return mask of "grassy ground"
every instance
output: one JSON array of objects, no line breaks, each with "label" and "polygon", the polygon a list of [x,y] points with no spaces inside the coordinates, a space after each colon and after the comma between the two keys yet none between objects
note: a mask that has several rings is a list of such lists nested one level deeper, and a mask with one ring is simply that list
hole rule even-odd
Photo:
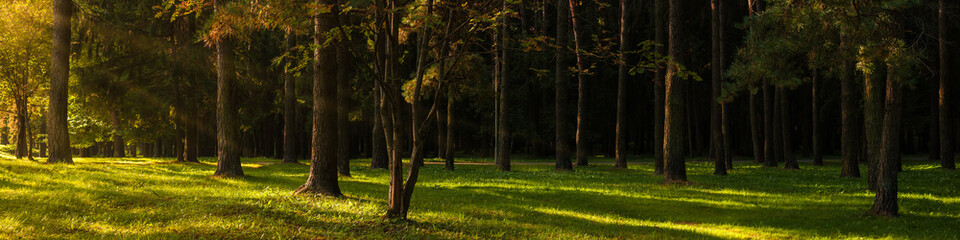
[{"label": "grassy ground", "polygon": [[555,172],[552,165],[517,165],[514,172],[497,172],[494,166],[459,166],[454,173],[434,164],[423,171],[412,203],[411,222],[390,222],[382,220],[387,192],[387,170],[369,170],[363,160],[353,162],[353,177],[341,177],[340,186],[348,197],[339,199],[307,196],[291,196],[291,192],[305,181],[308,165],[265,164],[265,159],[244,159],[244,179],[222,179],[208,177],[215,170],[214,159],[204,159],[202,164],[177,164],[168,159],[121,158],[117,159],[78,159],[77,165],[49,165],[22,160],[0,159],[0,239],[23,238],[211,238],[291,239],[296,238],[483,239],[601,239],[612,238],[639,239],[683,238],[692,239],[784,239],[837,238],[960,239],[960,173],[940,170],[931,162],[909,162],[900,176],[901,218],[889,219],[862,215],[872,204],[873,195],[864,190],[864,179],[839,179],[837,163],[822,167],[803,165],[802,171],[762,168],[744,163],[727,177],[713,176],[711,164],[700,162],[688,164],[691,186],[661,185],[650,164],[635,164],[628,170],[611,170],[609,165],[583,167],[574,172]]}]

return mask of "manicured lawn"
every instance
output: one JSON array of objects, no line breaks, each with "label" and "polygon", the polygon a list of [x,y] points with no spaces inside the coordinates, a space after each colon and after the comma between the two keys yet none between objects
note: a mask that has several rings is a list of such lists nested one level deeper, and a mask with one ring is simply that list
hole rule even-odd
[{"label": "manicured lawn", "polygon": [[574,172],[555,172],[552,165],[516,165],[513,172],[497,172],[494,166],[460,165],[455,172],[444,171],[442,165],[428,165],[423,171],[412,203],[411,222],[391,222],[382,220],[387,192],[387,170],[369,170],[363,160],[354,161],[353,176],[340,178],[346,199],[290,195],[306,179],[308,165],[265,164],[266,159],[245,159],[246,179],[213,179],[214,159],[204,159],[202,164],[169,163],[172,159],[117,158],[78,159],[77,165],[51,165],[20,160],[0,159],[0,239],[23,238],[141,238],[280,239],[303,238],[476,239],[502,238],[507,239],[653,239],[672,238],[699,239],[744,239],[877,238],[906,239],[960,239],[960,172],[940,170],[934,162],[908,162],[900,178],[901,218],[889,219],[862,215],[873,202],[873,195],[864,189],[864,179],[838,179],[838,164],[831,162],[825,168],[803,164],[800,171],[763,168],[742,162],[728,177],[713,176],[710,163],[696,162],[688,164],[691,186],[661,185],[660,177],[652,176],[652,164],[633,164],[629,170],[611,170],[609,164],[579,168]]}]

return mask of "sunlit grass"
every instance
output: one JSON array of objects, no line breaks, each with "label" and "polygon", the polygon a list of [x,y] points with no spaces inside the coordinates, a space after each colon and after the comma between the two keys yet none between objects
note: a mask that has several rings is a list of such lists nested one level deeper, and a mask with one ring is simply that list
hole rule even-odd
[{"label": "sunlit grass", "polygon": [[960,237],[960,172],[939,170],[932,162],[909,162],[900,176],[900,202],[902,217],[894,219],[872,217],[862,214],[872,205],[873,195],[864,189],[864,179],[840,179],[836,162],[825,167],[803,166],[803,170],[793,171],[758,167],[744,163],[725,177],[712,175],[712,165],[701,161],[688,164],[691,185],[661,185],[660,177],[652,176],[652,164],[633,164],[629,170],[612,170],[609,165],[582,167],[573,172],[554,172],[552,164],[514,166],[514,172],[499,172],[490,165],[460,165],[455,172],[444,171],[442,165],[428,165],[423,171],[412,202],[411,223],[382,221],[387,193],[387,171],[367,169],[367,160],[354,161],[353,176],[340,178],[346,199],[290,195],[292,191],[305,181],[308,165],[277,164],[271,159],[244,159],[245,179],[211,178],[216,159],[201,159],[203,163],[172,163],[174,159],[126,158],[80,158],[75,165],[54,165],[4,158],[0,163],[0,239],[21,238],[170,238],[193,239],[247,238],[286,239],[295,238],[518,239],[659,239],[663,238],[728,239],[888,238],[893,239],[955,239]]}]

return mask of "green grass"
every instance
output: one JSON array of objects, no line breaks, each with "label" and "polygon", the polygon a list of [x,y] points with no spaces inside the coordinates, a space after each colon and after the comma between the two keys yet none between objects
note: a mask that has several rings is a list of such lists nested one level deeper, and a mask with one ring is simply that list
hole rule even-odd
[{"label": "green grass", "polygon": [[908,162],[900,179],[900,204],[902,217],[891,219],[864,215],[874,197],[864,189],[864,179],[839,179],[837,163],[822,167],[803,165],[800,171],[764,168],[744,163],[726,177],[711,175],[712,165],[701,161],[688,164],[691,186],[661,185],[661,177],[652,176],[652,164],[634,164],[627,170],[613,170],[607,165],[578,168],[576,172],[555,172],[552,165],[516,165],[513,172],[497,172],[492,165],[460,165],[455,172],[445,172],[439,164],[424,168],[413,200],[409,223],[383,221],[388,171],[367,169],[365,161],[354,161],[353,176],[339,179],[346,198],[332,198],[292,195],[292,191],[305,181],[308,165],[263,164],[267,159],[244,159],[245,179],[209,178],[215,168],[214,159],[204,159],[202,164],[169,163],[172,159],[125,158],[121,159],[92,158],[79,160],[76,165],[50,165],[22,160],[0,159],[0,239],[25,238],[70,238],[226,239],[359,238],[418,239],[605,239],[609,238],[640,239],[684,238],[689,239],[792,239],[831,238],[960,239],[960,172],[941,170],[930,162]]}]

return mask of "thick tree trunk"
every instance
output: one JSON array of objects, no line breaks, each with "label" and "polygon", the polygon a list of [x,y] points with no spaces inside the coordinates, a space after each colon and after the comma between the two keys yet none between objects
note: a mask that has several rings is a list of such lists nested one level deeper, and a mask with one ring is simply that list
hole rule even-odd
[{"label": "thick tree trunk", "polygon": [[[654,175],[662,175],[664,170],[663,146],[664,144],[664,132],[665,90],[664,85],[665,83],[666,69],[658,69],[653,82],[654,94],[654,98],[653,102],[654,108],[653,150],[654,160]],[[667,55],[665,46],[669,45],[668,38],[668,27],[665,22],[665,18],[669,17],[668,6],[666,0],[654,0],[655,8],[654,18],[655,26],[655,40],[658,45],[655,47],[655,51],[665,56]]]},{"label": "thick tree trunk", "polygon": [[618,76],[617,111],[616,115],[615,138],[615,156],[616,162],[614,168],[627,169],[627,161],[625,151],[626,144],[624,135],[625,131],[624,127],[625,121],[626,88],[625,81],[626,76],[625,55],[627,51],[627,26],[626,28],[628,10],[627,5],[627,0],[620,0],[621,15],[620,24],[620,46],[619,53]]},{"label": "thick tree trunk", "polygon": [[[498,103],[498,124],[496,144],[496,158],[498,165],[500,171],[511,171],[510,155],[511,147],[511,134],[510,119],[512,106],[510,100],[510,92],[512,89],[510,77],[510,57],[509,44],[510,40],[509,29],[510,21],[508,15],[504,14],[501,19],[503,24],[501,31],[501,56],[500,77],[499,81],[500,87]],[[503,12],[508,11],[508,0],[503,0]]]},{"label": "thick tree trunk", "polygon": [[711,66],[711,97],[710,101],[711,107],[711,145],[714,161],[714,175],[727,175],[724,150],[723,144],[721,107],[717,100],[720,95],[720,88],[722,73],[721,65],[722,57],[720,51],[721,47],[720,36],[721,27],[719,11],[719,0],[711,0],[711,21],[712,49],[711,53],[712,57]]},{"label": "thick tree trunk", "polygon": [[183,146],[183,160],[187,162],[199,162],[197,157],[198,143],[197,133],[198,125],[198,106],[191,103],[186,105],[183,122],[184,127]]},{"label": "thick tree trunk", "polygon": [[15,154],[14,154],[17,159],[21,159],[25,157],[29,157],[28,140],[29,125],[27,117],[28,112],[27,105],[27,101],[26,97],[22,96],[18,96],[14,98],[16,107],[16,122],[17,126],[16,141]]},{"label": "thick tree trunk", "polygon": [[815,68],[812,74],[811,101],[812,110],[811,111],[812,133],[812,137],[811,142],[813,154],[813,165],[818,166],[823,166],[823,154],[820,142],[820,137],[821,135],[819,126],[820,122],[820,103],[818,99],[819,80],[819,76]]},{"label": "thick tree trunk", "polygon": [[48,163],[73,163],[68,132],[67,111],[68,89],[70,57],[71,25],[71,16],[73,12],[73,0],[53,0],[53,6],[51,66],[49,72],[51,80],[50,84],[49,111],[47,124],[49,129],[48,138],[50,145],[50,156],[47,160]]},{"label": "thick tree trunk", "polygon": [[569,75],[567,71],[567,61],[566,61],[569,20],[570,15],[568,5],[569,0],[557,0],[557,35],[556,40],[558,47],[556,51],[555,87],[556,94],[555,99],[556,115],[555,119],[556,135],[556,164],[555,168],[558,170],[573,170],[572,163],[569,154],[569,144],[567,110],[567,89],[569,79]]},{"label": "thick tree trunk", "polygon": [[789,94],[788,90],[781,88],[780,107],[781,105],[781,117],[783,145],[784,165],[785,169],[799,169],[799,166],[793,152],[792,134],[794,129],[791,120]]},{"label": "thick tree trunk", "polygon": [[576,150],[577,166],[585,166],[589,164],[589,149],[586,137],[586,100],[587,102],[584,60],[582,54],[580,30],[576,5],[576,0],[569,0],[568,3],[572,25],[574,40],[577,76],[578,82],[577,124],[576,135]]},{"label": "thick tree trunk", "polygon": [[[665,99],[666,103],[664,115],[664,140],[663,144],[664,160],[664,178],[666,182],[670,182],[687,181],[684,157],[684,117],[685,95],[684,80],[679,78],[676,73],[678,67],[674,66],[670,66],[667,71],[665,82]],[[669,39],[668,56],[676,61],[680,64],[682,48],[680,39],[682,32],[680,28],[681,16],[681,7],[678,0],[669,0]]]},{"label": "thick tree trunk", "polygon": [[938,14],[939,24],[939,45],[940,73],[938,97],[939,122],[940,152],[941,167],[945,169],[956,169],[954,157],[954,146],[953,119],[952,102],[950,84],[952,75],[950,75],[951,68],[948,61],[950,52],[947,47],[948,39],[946,17],[944,12],[950,9],[946,6],[943,0],[939,0],[939,10]]},{"label": "thick tree trunk", "polygon": [[846,75],[841,77],[841,160],[842,164],[841,171],[841,177],[854,177],[858,178],[861,176],[859,168],[859,160],[860,146],[858,141],[859,137],[856,130],[859,124],[856,117],[856,109],[859,102],[853,95],[854,90],[853,74],[851,70],[846,70]]},{"label": "thick tree trunk", "polygon": [[[283,158],[282,163],[298,163],[296,151],[297,139],[296,112],[297,103],[296,84],[296,78],[291,70],[284,68],[284,110],[283,149]],[[296,37],[293,32],[289,27],[286,31],[286,38],[285,43],[287,54],[293,54],[293,49],[295,46]],[[292,65],[294,60],[292,56],[287,59],[287,63]]]},{"label": "thick tree trunk", "polygon": [[234,60],[233,43],[232,39],[222,38],[216,40],[217,64],[218,79],[217,86],[217,115],[218,165],[214,176],[235,177],[243,176],[240,159],[241,148],[240,143],[240,129],[237,105],[235,102],[236,92],[235,94],[236,74]]},{"label": "thick tree trunk", "polygon": [[[294,192],[299,193],[307,193],[331,196],[342,196],[338,181],[337,165],[338,155],[338,137],[332,137],[337,135],[337,96],[338,92],[337,85],[338,79],[337,44],[328,44],[314,51],[313,98],[313,123],[310,173],[306,182]],[[318,5],[331,7],[332,11],[320,13],[314,17],[314,44],[321,45],[325,39],[324,35],[329,34],[331,30],[337,28],[337,9],[335,0],[315,0]]]},{"label": "thick tree trunk", "polygon": [[774,126],[774,105],[773,107],[774,92],[767,79],[764,79],[762,84],[763,104],[764,148],[764,167],[777,167],[777,159],[775,149],[775,145],[778,144],[774,136],[775,131]]},{"label": "thick tree trunk", "polygon": [[864,74],[864,121],[867,159],[868,175],[868,189],[872,191],[876,191],[877,164],[879,159],[883,157],[881,153],[881,140],[883,129],[883,121],[884,113],[883,106],[884,82],[875,74]]},{"label": "thick tree trunk", "polygon": [[900,146],[899,141],[900,137],[899,128],[901,116],[901,102],[902,88],[895,74],[889,71],[886,83],[885,106],[879,152],[875,152],[872,156],[876,156],[874,166],[877,172],[876,181],[876,195],[874,204],[870,211],[873,214],[883,216],[898,216],[897,191],[898,172],[895,165],[898,161],[899,150]]}]

